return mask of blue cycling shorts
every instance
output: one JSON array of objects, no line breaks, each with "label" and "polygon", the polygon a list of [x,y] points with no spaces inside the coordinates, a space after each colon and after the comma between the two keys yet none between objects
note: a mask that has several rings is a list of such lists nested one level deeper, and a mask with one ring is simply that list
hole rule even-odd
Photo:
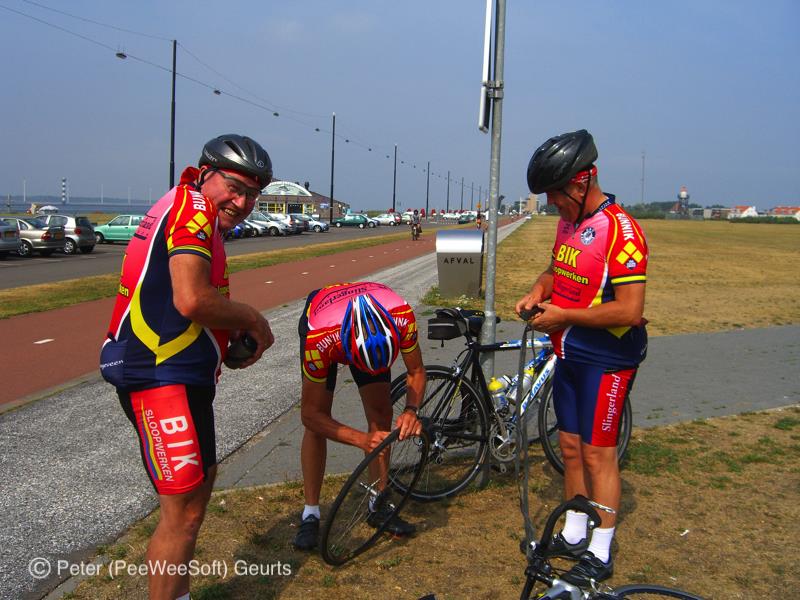
[{"label": "blue cycling shorts", "polygon": [[602,447],[612,447],[617,445],[618,427],[624,404],[636,374],[637,368],[612,371],[596,366],[559,359],[556,364],[553,382],[553,402],[560,431],[579,435],[584,443]]}]

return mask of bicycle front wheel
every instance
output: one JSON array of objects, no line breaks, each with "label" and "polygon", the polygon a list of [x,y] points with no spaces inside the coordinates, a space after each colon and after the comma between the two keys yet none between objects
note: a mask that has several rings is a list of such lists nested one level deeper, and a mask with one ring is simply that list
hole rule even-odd
[{"label": "bicycle front wheel", "polygon": [[[426,390],[424,399],[418,410],[418,417],[429,420],[426,426],[430,437],[430,447],[428,457],[411,492],[411,497],[419,501],[434,501],[454,495],[466,488],[479,472],[487,456],[488,424],[486,408],[472,384],[464,378],[457,377],[449,368],[438,366],[426,366]],[[405,379],[403,375],[394,380],[391,394],[395,418],[403,411],[407,391]],[[407,487],[404,481],[393,478],[392,484],[402,490]]]},{"label": "bicycle front wheel", "polygon": [[655,585],[643,584],[631,584],[614,589],[613,594],[610,594],[606,597],[610,599],[627,600],[656,600],[669,598],[683,600],[704,600],[701,597],[682,591]]},{"label": "bicycle front wheel", "polygon": [[[545,454],[552,467],[563,476],[564,466],[559,442],[557,417],[553,405],[552,380],[547,383],[547,389],[543,390],[543,395],[539,407],[539,436]],[[618,461],[622,463],[631,437],[632,419],[632,411],[629,397],[626,397],[618,427],[617,450]]]},{"label": "bicycle front wheel", "polygon": [[[387,436],[380,445],[363,459],[342,487],[330,510],[329,515],[322,528],[320,544],[321,555],[328,564],[341,565],[354,558],[371,547],[386,529],[392,519],[403,507],[427,457],[428,443],[425,434],[400,440],[397,428]],[[389,479],[406,482],[405,488],[389,485]],[[384,516],[379,522],[375,517],[378,512]]]}]

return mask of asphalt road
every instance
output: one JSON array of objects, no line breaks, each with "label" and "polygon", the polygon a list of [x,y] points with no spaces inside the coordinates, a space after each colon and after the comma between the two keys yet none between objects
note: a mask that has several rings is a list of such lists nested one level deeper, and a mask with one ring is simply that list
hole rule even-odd
[{"label": "asphalt road", "polygon": [[[50,257],[35,256],[26,259],[15,255],[10,255],[0,261],[0,289],[60,281],[118,272],[126,246],[123,242],[112,244],[98,244],[91,254],[64,255],[60,251]],[[319,233],[307,232],[297,235],[273,237],[261,237],[236,240],[226,243],[226,254],[230,256],[310,245],[322,242],[332,242],[383,236],[405,231],[407,227],[380,226],[373,229],[360,229],[352,227],[334,228],[327,232]]]}]

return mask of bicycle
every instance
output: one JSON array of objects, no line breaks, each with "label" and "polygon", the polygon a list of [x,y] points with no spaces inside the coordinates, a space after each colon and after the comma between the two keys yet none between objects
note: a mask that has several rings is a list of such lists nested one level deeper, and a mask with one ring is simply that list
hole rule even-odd
[{"label": "bicycle", "polygon": [[421,225],[417,223],[412,223],[411,225],[411,229],[412,241],[416,241],[419,239],[421,231]]},{"label": "bicycle", "polygon": [[[549,336],[539,337],[525,343],[525,348],[534,348],[534,358],[525,365],[525,374],[521,379],[519,373],[509,380],[505,395],[491,393],[478,360],[484,352],[522,350],[522,339],[484,345],[477,341],[484,319],[482,311],[447,308],[436,310],[436,317],[428,320],[428,339],[444,341],[464,337],[466,347],[455,359],[452,366],[426,365],[426,394],[417,415],[429,418],[431,447],[428,460],[416,488],[411,491],[411,498],[422,501],[438,500],[455,495],[469,485],[486,465],[489,455],[503,473],[513,461],[516,449],[517,418],[514,413],[517,387],[522,380],[524,394],[520,409],[521,417],[531,424],[536,417],[538,434],[530,442],[540,441],[548,460],[556,471],[563,474],[563,463],[558,442],[557,420],[552,405],[552,380],[556,359]],[[620,419],[617,450],[620,460],[624,455],[630,438],[632,417],[630,403],[626,396]],[[405,373],[391,383],[391,396],[396,416],[405,396]]]},{"label": "bicycle", "polygon": [[[410,436],[403,440],[399,440],[399,430],[395,429],[372,452],[368,453],[345,482],[333,503],[321,530],[320,552],[326,563],[336,566],[340,566],[367,550],[380,538],[393,518],[401,511],[421,473],[421,467],[426,461],[429,445],[424,428],[421,436]],[[378,523],[372,518],[384,508],[388,508]],[[389,480],[399,485],[388,485]]]},{"label": "bicycle", "polygon": [[[625,600],[671,598],[682,600],[703,600],[702,598],[687,592],[662,586],[647,584],[630,584],[614,588],[591,581],[586,589],[582,589],[559,578],[557,572],[550,563],[548,552],[555,526],[560,516],[568,510],[584,512],[589,516],[589,529],[593,528],[601,523],[597,510],[614,511],[582,496],[577,496],[562,503],[549,515],[539,541],[525,548],[528,564],[525,571],[526,579],[520,598],[522,600]],[[545,590],[537,592],[535,588],[539,582],[546,586]]]}]

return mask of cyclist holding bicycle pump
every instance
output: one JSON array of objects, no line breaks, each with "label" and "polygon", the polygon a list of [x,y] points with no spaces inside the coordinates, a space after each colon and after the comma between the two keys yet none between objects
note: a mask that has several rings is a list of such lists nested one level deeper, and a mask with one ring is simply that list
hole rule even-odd
[{"label": "cyclist holding bicycle pump", "polygon": [[[407,380],[408,394],[405,408],[394,424],[401,430],[400,439],[421,433],[421,424],[415,415],[424,393],[426,376],[417,339],[416,319],[410,305],[387,286],[379,283],[362,282],[334,285],[310,293],[299,323],[302,375],[301,416],[305,431],[301,448],[301,460],[304,482],[305,506],[294,544],[298,549],[309,550],[317,546],[320,520],[319,499],[326,461],[327,439],[359,447],[367,453],[376,448],[389,433],[393,413],[390,397],[391,366],[400,354],[408,373]],[[338,364],[348,365],[361,397],[369,431],[363,432],[336,421],[331,414]],[[387,532],[400,536],[414,534],[414,526],[396,516],[388,523]],[[378,506],[366,521],[375,528],[382,526],[391,512],[391,506]]]},{"label": "cyclist holding bicycle pump", "polygon": [[[560,216],[550,265],[536,280],[529,293],[517,302],[515,311],[536,310],[531,322],[535,329],[550,334],[558,358],[553,381],[554,402],[565,469],[565,498],[581,494],[618,511],[621,487],[616,451],[617,431],[622,408],[640,363],[646,355],[647,337],[643,315],[648,249],[640,226],[598,184],[595,164],[598,154],[592,137],[585,129],[551,138],[535,151],[528,166],[527,179],[531,193],[546,193],[548,204],[555,204]],[[564,529],[554,537],[551,555],[580,559],[562,579],[577,585],[609,578],[614,571],[610,548],[615,528],[616,514],[601,513],[601,525],[593,531],[591,541],[587,539],[587,515],[568,510]]]}]

